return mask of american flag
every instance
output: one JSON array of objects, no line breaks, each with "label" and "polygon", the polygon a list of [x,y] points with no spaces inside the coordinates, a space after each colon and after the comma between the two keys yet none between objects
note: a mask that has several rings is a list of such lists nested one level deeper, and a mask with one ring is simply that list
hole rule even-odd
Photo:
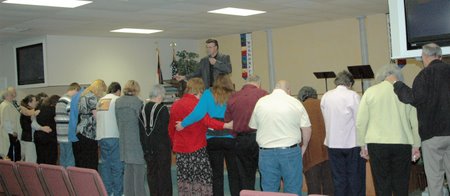
[{"label": "american flag", "polygon": [[170,66],[172,67],[172,79],[178,72],[178,66],[176,60],[175,52],[175,48],[173,46],[173,60]]},{"label": "american flag", "polygon": [[163,79],[160,63],[160,58],[159,49],[157,49],[157,55],[158,61],[157,70],[158,80],[159,84],[163,84]]}]

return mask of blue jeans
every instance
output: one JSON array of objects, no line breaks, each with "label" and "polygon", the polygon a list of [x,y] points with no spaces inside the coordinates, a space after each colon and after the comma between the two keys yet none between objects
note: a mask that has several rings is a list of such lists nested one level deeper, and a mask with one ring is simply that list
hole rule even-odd
[{"label": "blue jeans", "polygon": [[103,180],[106,189],[109,195],[120,196],[123,194],[123,185],[124,163],[120,159],[119,138],[104,138],[99,141],[100,151],[100,161],[101,163],[99,167],[100,174]]},{"label": "blue jeans", "polygon": [[72,142],[59,142],[60,157],[59,158],[59,164],[64,167],[75,166],[75,161],[72,148]]},{"label": "blue jeans", "polygon": [[284,193],[293,193],[302,196],[302,163],[301,148],[298,146],[295,147],[286,149],[259,149],[259,166],[261,177],[261,184],[263,191],[270,192],[279,192],[280,186],[280,181],[282,177],[284,184]]}]

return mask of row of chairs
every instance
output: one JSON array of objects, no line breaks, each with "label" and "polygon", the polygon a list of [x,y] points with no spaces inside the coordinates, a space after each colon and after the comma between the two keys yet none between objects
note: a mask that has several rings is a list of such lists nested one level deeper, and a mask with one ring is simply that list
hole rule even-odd
[{"label": "row of chairs", "polygon": [[250,190],[243,190],[240,192],[240,196],[297,196],[297,194],[290,193],[272,192],[266,192]]},{"label": "row of chairs", "polygon": [[108,196],[102,180],[96,170],[76,167],[69,167],[66,169],[62,166],[24,162],[16,162],[0,160],[0,195],[13,196],[64,196]]}]

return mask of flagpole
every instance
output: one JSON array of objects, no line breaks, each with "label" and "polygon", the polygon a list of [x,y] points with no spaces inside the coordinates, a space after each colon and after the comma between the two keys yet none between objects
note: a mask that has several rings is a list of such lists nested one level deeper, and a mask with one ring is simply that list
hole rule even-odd
[{"label": "flagpole", "polygon": [[[179,74],[179,66],[176,60],[176,44],[175,42],[171,42],[170,46],[172,47],[173,51],[173,60],[171,65],[172,67],[172,77],[173,77],[177,74]],[[186,82],[183,80],[179,81],[178,81],[176,86],[178,91],[177,96],[179,98],[183,96],[185,88],[186,88]]]},{"label": "flagpole", "polygon": [[172,64],[172,79],[177,73],[178,75],[178,66],[176,64],[176,59],[175,50],[176,44],[175,42],[171,42],[170,46],[172,47],[173,51],[173,58],[171,66]]},{"label": "flagpole", "polygon": [[160,63],[160,53],[159,48],[156,48],[158,64],[157,63],[157,68],[158,82],[159,84],[163,84],[163,80],[161,68]]}]

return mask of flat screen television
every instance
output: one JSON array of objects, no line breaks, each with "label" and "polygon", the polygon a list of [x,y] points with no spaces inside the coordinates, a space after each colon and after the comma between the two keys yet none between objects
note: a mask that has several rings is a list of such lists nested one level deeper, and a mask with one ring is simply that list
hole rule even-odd
[{"label": "flat screen television", "polygon": [[45,68],[44,43],[34,43],[34,44],[15,47],[16,61],[17,86],[34,85],[45,84]]},{"label": "flat screen television", "polygon": [[421,47],[425,44],[433,42],[441,46],[444,55],[450,54],[450,0],[389,0],[389,14],[391,50],[391,58],[395,59],[402,58],[421,57]]}]

